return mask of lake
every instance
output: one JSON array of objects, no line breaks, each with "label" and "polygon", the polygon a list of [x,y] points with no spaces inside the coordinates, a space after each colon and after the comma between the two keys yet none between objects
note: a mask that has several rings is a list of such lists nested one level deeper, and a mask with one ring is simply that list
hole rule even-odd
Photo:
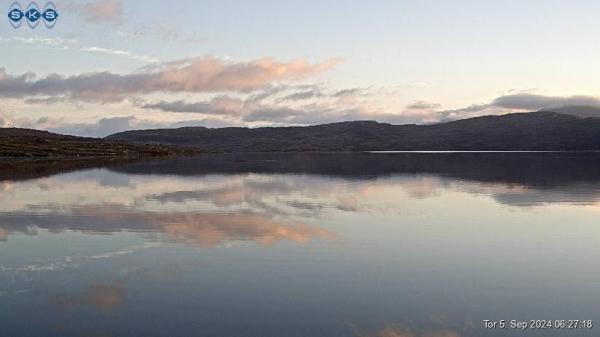
[{"label": "lake", "polygon": [[600,324],[600,154],[580,153],[411,153],[291,154],[229,154],[120,163],[82,169],[31,170],[30,174],[4,176],[0,185],[0,331],[2,336],[257,336],[461,337],[468,336],[598,336],[598,327],[553,328],[517,330],[485,327],[484,321],[579,320]]}]

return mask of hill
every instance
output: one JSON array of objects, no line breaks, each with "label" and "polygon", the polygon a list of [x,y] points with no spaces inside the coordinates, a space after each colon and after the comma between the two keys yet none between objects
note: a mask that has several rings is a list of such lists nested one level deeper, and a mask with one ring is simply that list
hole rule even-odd
[{"label": "hill", "polygon": [[7,128],[0,128],[0,158],[70,158],[125,157],[163,156],[170,155],[183,154],[199,151],[182,148],[177,148],[161,145],[130,144],[121,141],[69,136],[31,129]]},{"label": "hill", "polygon": [[234,127],[214,129],[202,127],[187,127],[175,129],[162,129],[130,131],[110,135],[106,139],[114,141],[123,141],[141,144],[154,144],[196,146],[219,151],[383,151],[391,150],[400,151],[426,151],[435,150],[458,151],[567,151],[600,150],[600,118],[584,117],[550,111],[527,112],[495,116],[485,116],[432,125],[394,125],[369,121],[344,122],[302,127],[281,127],[247,128]]}]

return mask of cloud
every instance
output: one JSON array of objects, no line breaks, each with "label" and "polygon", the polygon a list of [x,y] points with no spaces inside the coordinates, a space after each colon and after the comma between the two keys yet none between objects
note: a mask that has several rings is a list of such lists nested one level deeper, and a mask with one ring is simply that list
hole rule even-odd
[{"label": "cloud", "polygon": [[486,115],[499,114],[507,111],[505,109],[499,108],[494,106],[490,104],[475,104],[462,108],[436,111],[433,122],[446,122],[461,119]]},{"label": "cloud", "polygon": [[437,109],[441,107],[441,105],[436,103],[432,103],[423,101],[418,101],[407,106],[407,109],[414,110],[426,110]]},{"label": "cloud", "polygon": [[111,134],[128,130],[134,126],[132,122],[136,121],[136,118],[132,116],[127,116],[125,117],[120,117],[104,118],[92,123],[63,123],[59,122],[58,125],[45,128],[50,131],[62,134],[73,135],[78,135],[96,137],[103,137]]},{"label": "cloud", "polygon": [[568,106],[600,106],[600,99],[592,96],[569,96],[565,97],[557,96],[549,96],[521,93],[523,94],[517,94],[501,96],[493,100],[491,104],[494,106],[510,109],[531,110],[537,110],[563,107]]},{"label": "cloud", "polygon": [[287,107],[264,107],[255,110],[243,117],[245,122],[265,122],[286,125],[310,125],[339,122],[344,121],[376,121],[384,123],[397,124],[417,123],[423,121],[423,116],[415,114],[405,113],[397,114],[375,111],[359,106],[347,109],[339,109],[334,106],[318,105],[314,105],[302,109],[298,109]]},{"label": "cloud", "polygon": [[1,110],[0,111],[0,127],[10,127],[11,125],[11,121],[3,114]]},{"label": "cloud", "polygon": [[340,108],[333,104],[326,103],[314,104],[296,108],[278,104],[255,103],[252,99],[243,100],[224,96],[220,96],[208,101],[190,102],[180,100],[171,102],[163,101],[141,105],[147,109],[156,109],[167,112],[188,113],[199,113],[231,118],[238,120],[240,124],[258,122],[274,125],[306,125],[328,123],[351,120],[376,120],[381,122],[400,123],[418,122],[422,115],[414,114],[394,114],[371,111],[359,106],[351,108]]},{"label": "cloud", "polygon": [[[423,120],[425,114],[421,111],[406,111],[402,113],[388,113],[372,108],[355,97],[356,93],[364,89],[344,89],[342,94],[338,91],[328,91],[314,84],[293,86],[289,85],[270,86],[255,94],[242,97],[222,95],[210,99],[199,101],[178,100],[174,101],[163,100],[149,103],[141,101],[137,104],[140,108],[159,110],[164,112],[187,113],[199,113],[227,118],[247,126],[270,125],[274,126],[283,125],[309,125],[354,120],[372,120],[390,123],[417,123]],[[308,104],[303,100],[309,100]]]},{"label": "cloud", "polygon": [[76,43],[77,41],[73,39],[64,39],[60,37],[45,37],[35,36],[23,37],[15,36],[10,39],[6,39],[6,41],[16,42],[22,44],[26,44],[38,46],[41,45],[45,45],[51,47],[62,48],[66,48],[66,47]]},{"label": "cloud", "polygon": [[244,101],[238,98],[234,98],[227,96],[218,96],[207,102],[188,102],[181,100],[169,102],[170,101],[160,101],[156,103],[151,103],[142,105],[142,108],[149,109],[155,109],[163,111],[174,112],[196,113],[200,113],[216,115],[231,115],[235,116],[240,115],[245,111],[244,105]]},{"label": "cloud", "polygon": [[65,101],[66,101],[66,97],[62,96],[54,96],[52,97],[29,97],[24,99],[24,103],[29,104],[52,104],[61,103]]},{"label": "cloud", "polygon": [[4,68],[0,68],[0,97],[13,98],[21,98],[33,96],[67,96],[72,99],[96,102],[110,102],[121,101],[129,95],[168,92],[204,93],[226,91],[249,92],[265,87],[274,82],[285,80],[298,80],[320,74],[336,65],[339,61],[335,60],[312,64],[300,58],[289,62],[278,62],[268,58],[247,62],[231,62],[211,57],[182,60],[154,65],[141,72],[125,75],[108,72],[84,73],[71,76],[52,74],[40,79],[32,72],[16,75],[8,74]]},{"label": "cloud", "polygon": [[295,101],[304,100],[312,98],[322,97],[324,95],[317,89],[310,89],[312,90],[308,90],[294,93],[281,98],[281,101]]},{"label": "cloud", "polygon": [[174,128],[195,126],[214,127],[212,128],[220,127],[241,126],[226,120],[215,118],[203,118],[199,119],[174,122],[160,122],[136,118],[135,116],[121,116],[101,119],[94,122],[84,123],[69,123],[62,120],[54,120],[47,118],[38,119],[32,127],[62,134],[92,137],[104,137],[116,133],[134,129],[145,129]]},{"label": "cloud", "polygon": [[[131,33],[123,31],[117,33],[123,37],[130,37],[138,39],[145,37],[155,37],[164,42],[171,42],[184,39],[180,33],[179,29],[170,22],[166,21],[157,21],[153,20],[152,22],[138,24],[134,26]],[[196,38],[195,43],[203,42],[202,38]],[[192,37],[185,39],[194,39]]]},{"label": "cloud", "polygon": [[129,51],[123,50],[105,48],[101,47],[96,47],[93,46],[81,48],[82,51],[89,52],[102,53],[111,55],[118,56],[150,63],[153,62],[158,62],[158,59],[150,56],[136,54]]},{"label": "cloud", "polygon": [[500,96],[487,103],[471,105],[467,107],[456,109],[438,111],[437,114],[440,122],[485,115],[494,115],[515,112],[527,112],[543,110],[551,110],[584,117],[596,116],[600,116],[600,98],[593,96],[578,95],[572,96],[553,96],[524,93],[519,93]]},{"label": "cloud", "polygon": [[340,90],[333,94],[334,97],[342,97],[352,95],[356,95],[362,92],[365,89],[359,88],[349,88],[351,89],[346,89]]},{"label": "cloud", "polygon": [[11,119],[7,119],[7,124],[13,127],[17,127],[44,130],[56,133],[71,135],[91,137],[103,137],[113,133],[129,130],[136,127],[143,128],[154,128],[164,126],[158,123],[137,119],[133,116],[120,116],[118,117],[103,118],[93,122],[69,122],[61,118],[43,117],[36,119],[21,118]]},{"label": "cloud", "polygon": [[123,3],[119,0],[95,0],[84,3],[73,2],[68,4],[67,8],[83,14],[87,22],[96,24],[107,23],[118,24],[122,22],[123,14]]},{"label": "cloud", "polygon": [[161,80],[172,85],[174,91],[203,92],[221,91],[225,90],[234,91],[252,91],[263,87],[271,82],[288,79],[296,80],[318,75],[335,66],[340,61],[335,59],[327,61],[323,63],[311,64],[301,58],[285,63],[277,62],[269,58],[260,59],[250,62],[227,63],[215,58],[202,58],[167,64],[167,68],[161,73]]},{"label": "cloud", "polygon": [[20,44],[38,47],[41,45],[48,49],[59,50],[70,50],[111,55],[144,62],[149,63],[158,62],[157,58],[145,55],[137,54],[130,51],[93,46],[85,46],[75,39],[65,39],[58,37],[52,37],[52,38],[36,36],[29,37],[13,37],[10,39],[0,39],[1,42],[15,42]]},{"label": "cloud", "polygon": [[236,126],[242,126],[242,122],[238,121],[209,116],[202,118],[171,122],[151,120],[138,118],[132,115],[104,118],[90,122],[71,122],[62,118],[43,117],[36,119],[32,119],[21,117],[12,119],[10,115],[5,116],[0,113],[0,126],[5,127],[16,127],[43,130],[61,134],[90,137],[104,137],[114,133],[135,129],[144,129],[175,128],[197,126],[216,128]]},{"label": "cloud", "polygon": [[171,123],[165,127],[169,128],[194,127],[200,126],[203,127],[213,128],[236,127],[240,127],[244,125],[240,122],[227,120],[217,118],[208,117],[206,118],[182,121]]}]

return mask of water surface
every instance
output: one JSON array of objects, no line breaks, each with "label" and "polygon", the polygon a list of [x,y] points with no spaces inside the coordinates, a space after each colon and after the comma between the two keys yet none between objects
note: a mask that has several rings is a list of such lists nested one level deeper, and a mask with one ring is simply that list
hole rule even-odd
[{"label": "water surface", "polygon": [[33,174],[4,177],[0,186],[0,319],[3,336],[392,336],[442,337],[469,336],[597,336],[597,330],[484,330],[482,320],[589,319],[600,325],[600,170],[600,155],[557,153],[479,153],[364,154],[265,154],[219,155],[113,165],[54,174],[37,168]]}]

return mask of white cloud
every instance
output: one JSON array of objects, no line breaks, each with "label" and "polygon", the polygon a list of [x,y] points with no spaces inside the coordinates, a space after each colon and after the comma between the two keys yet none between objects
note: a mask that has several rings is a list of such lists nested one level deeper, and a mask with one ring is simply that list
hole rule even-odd
[{"label": "white cloud", "polygon": [[147,63],[153,63],[159,61],[157,58],[145,55],[138,54],[130,51],[125,50],[113,49],[95,46],[84,46],[76,39],[65,39],[58,37],[52,37],[52,38],[36,36],[32,36],[30,37],[13,37],[9,39],[0,38],[0,42],[13,42],[38,47],[42,45],[49,49],[72,50],[90,53],[97,53],[115,56],[140,61]]},{"label": "white cloud", "polygon": [[144,55],[140,55],[133,53],[129,51],[115,49],[111,49],[91,46],[92,47],[85,47],[81,48],[82,51],[108,54],[118,56],[150,63],[151,62],[157,62],[160,61],[156,58]]}]

